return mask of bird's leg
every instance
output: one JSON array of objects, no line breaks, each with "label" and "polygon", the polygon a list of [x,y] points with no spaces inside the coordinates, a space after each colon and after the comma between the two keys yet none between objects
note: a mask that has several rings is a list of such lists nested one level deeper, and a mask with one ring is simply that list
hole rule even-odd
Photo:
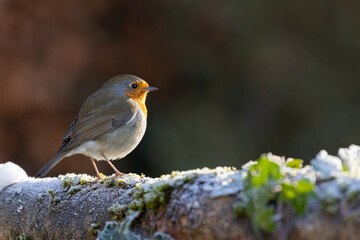
[{"label": "bird's leg", "polygon": [[106,154],[101,154],[107,162],[115,172],[115,173],[117,176],[121,176],[125,174],[123,173],[122,173],[118,170],[117,169],[105,155]]},{"label": "bird's leg", "polygon": [[97,179],[102,179],[102,178],[95,163],[94,159],[91,157],[90,156],[91,161],[96,172],[97,177],[99,178]]}]

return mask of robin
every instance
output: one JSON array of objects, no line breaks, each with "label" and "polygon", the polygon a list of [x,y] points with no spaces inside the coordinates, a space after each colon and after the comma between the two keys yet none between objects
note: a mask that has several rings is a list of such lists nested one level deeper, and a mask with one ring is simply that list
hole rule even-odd
[{"label": "robin", "polygon": [[124,175],[109,161],[123,158],[133,150],[140,142],[145,132],[146,128],[147,109],[145,104],[147,93],[159,89],[150,86],[143,80],[138,77],[131,75],[118,75],[109,80],[98,90],[89,96],[82,106],[78,114],[72,122],[64,137],[58,153],[44,166],[37,172],[36,177],[40,177],[46,174],[58,163],[66,157],[76,154],[82,154],[89,157],[96,172],[97,177],[101,180],[101,177],[94,160],[105,160],[113,169],[117,176]]}]

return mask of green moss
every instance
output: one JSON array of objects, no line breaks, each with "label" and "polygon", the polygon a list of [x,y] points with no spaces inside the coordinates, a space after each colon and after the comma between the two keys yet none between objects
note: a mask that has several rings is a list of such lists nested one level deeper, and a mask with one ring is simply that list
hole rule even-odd
[{"label": "green moss", "polygon": [[80,188],[77,186],[71,186],[68,191],[69,194],[72,195],[80,191]]},{"label": "green moss", "polygon": [[244,216],[245,214],[246,216],[246,210],[245,212],[246,207],[246,203],[245,205],[243,201],[241,201],[236,203],[235,203],[233,207],[234,207],[234,212],[235,216],[240,217]]},{"label": "green moss", "polygon": [[[69,198],[74,194],[82,190],[81,192],[81,193],[85,193],[89,190],[84,188],[82,189],[81,186],[84,185],[89,184],[94,182],[95,178],[91,176],[85,174],[79,175],[75,174],[71,173],[73,174],[60,175],[58,178],[62,180],[62,187],[66,189],[67,190],[69,195],[66,197]],[[93,185],[91,189],[94,190],[98,187],[97,185]]]},{"label": "green moss", "polygon": [[179,175],[180,173],[180,171],[172,171],[170,175],[172,176],[170,177],[175,177]]},{"label": "green moss", "polygon": [[95,236],[97,235],[98,231],[99,229],[100,231],[101,225],[98,221],[97,223],[91,223],[90,226],[89,231],[90,235]]},{"label": "green moss", "polygon": [[95,180],[95,178],[91,176],[84,174],[80,175],[74,174],[67,174],[65,175],[60,175],[59,178],[60,179],[62,180],[62,186],[65,188],[69,188],[72,186],[83,185],[91,183]]},{"label": "green moss", "polygon": [[134,199],[129,205],[129,209],[139,211],[141,212],[147,209],[150,210],[150,209],[156,212],[161,205],[165,205],[167,201],[167,198],[169,194],[169,190],[171,189],[171,186],[169,182],[161,180],[153,184],[143,187],[136,186],[133,193]]},{"label": "green moss", "polygon": [[170,185],[169,183],[164,181],[165,182],[159,182],[151,186],[153,187],[144,193],[144,197],[145,205],[147,209],[151,209],[155,211],[159,208],[160,205],[165,205],[167,200],[168,190],[170,190]]},{"label": "green moss", "polygon": [[37,199],[38,203],[38,205],[42,204],[44,200],[44,199],[41,194],[39,194]]},{"label": "green moss", "polygon": [[95,179],[91,179],[91,180],[87,178],[83,177],[80,178],[78,183],[81,185],[84,185],[89,183],[93,181]]},{"label": "green moss", "polygon": [[144,193],[144,187],[136,186],[135,187],[133,190],[133,195],[134,199],[138,199],[142,197]]},{"label": "green moss", "polygon": [[340,199],[334,198],[330,198],[326,199],[323,199],[322,202],[322,208],[326,213],[333,214],[337,214],[338,210],[339,212],[340,204]]},{"label": "green moss", "polygon": [[[160,199],[156,199],[159,197],[158,196],[152,193],[148,193],[144,194],[144,202],[147,209],[151,209],[156,210],[160,204]],[[160,198],[162,198],[161,196]]]},{"label": "green moss", "polygon": [[107,178],[103,178],[105,179],[103,181],[106,186],[110,188],[111,187],[115,187],[123,189],[126,189],[130,187],[131,185],[128,184],[125,179],[117,177],[117,176],[114,175]]},{"label": "green moss", "polygon": [[108,210],[111,215],[113,215],[112,220],[117,221],[121,221],[125,218],[127,210],[128,210],[128,206],[124,204],[116,203],[114,203]]},{"label": "green moss", "polygon": [[142,199],[137,199],[133,200],[129,205],[128,207],[130,210],[141,211],[141,213],[144,209],[145,205],[145,201]]},{"label": "green moss", "polygon": [[350,192],[347,194],[347,198],[348,202],[353,202],[357,200],[359,195],[359,192],[357,191],[353,191],[351,192]]},{"label": "green moss", "polygon": [[124,189],[128,188],[128,186],[125,180],[123,179],[116,179],[116,185],[115,183],[116,187],[123,189]]},{"label": "green moss", "polygon": [[54,190],[49,190],[47,191],[49,195],[49,201],[53,203],[59,203],[60,201],[60,200],[55,194],[53,191]]},{"label": "green moss", "polygon": [[166,181],[160,182],[161,181],[157,182],[158,183],[152,185],[152,188],[158,193],[162,193],[167,191],[170,187],[170,183]]},{"label": "green moss", "polygon": [[[141,213],[147,210],[151,210],[156,212],[161,205],[165,205],[171,189],[171,184],[165,180],[161,180],[152,184],[146,184],[142,186],[135,186],[132,191],[133,199],[129,204],[125,204],[115,203],[108,209],[109,213],[114,217],[112,219],[115,221],[123,221],[127,216],[131,215],[135,212]],[[125,181],[120,181],[117,183],[125,184]]]},{"label": "green moss", "polygon": [[54,190],[49,190],[47,191],[50,196],[51,197],[55,197],[55,195],[53,191]]},{"label": "green moss", "polygon": [[72,184],[70,180],[71,179],[64,179],[62,182],[62,184],[63,188],[70,187]]},{"label": "green moss", "polygon": [[114,186],[115,184],[113,178],[107,178],[104,180],[104,184],[109,188]]},{"label": "green moss", "polygon": [[190,183],[194,183],[195,180],[197,176],[198,175],[194,173],[190,173],[186,175],[185,176],[182,180],[181,184]]}]

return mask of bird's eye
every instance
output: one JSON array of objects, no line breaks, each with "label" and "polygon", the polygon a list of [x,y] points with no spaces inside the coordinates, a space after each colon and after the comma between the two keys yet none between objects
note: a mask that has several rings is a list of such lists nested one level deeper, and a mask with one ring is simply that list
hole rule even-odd
[{"label": "bird's eye", "polygon": [[136,83],[132,83],[134,84],[131,84],[131,86],[133,89],[137,89],[138,85]]}]

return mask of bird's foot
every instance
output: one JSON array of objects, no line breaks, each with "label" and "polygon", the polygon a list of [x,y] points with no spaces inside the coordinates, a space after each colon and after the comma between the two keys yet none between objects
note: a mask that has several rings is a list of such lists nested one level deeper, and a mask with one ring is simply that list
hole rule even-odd
[{"label": "bird's foot", "polygon": [[115,171],[116,176],[122,176],[126,174],[119,172],[121,171],[116,170],[118,171]]}]

